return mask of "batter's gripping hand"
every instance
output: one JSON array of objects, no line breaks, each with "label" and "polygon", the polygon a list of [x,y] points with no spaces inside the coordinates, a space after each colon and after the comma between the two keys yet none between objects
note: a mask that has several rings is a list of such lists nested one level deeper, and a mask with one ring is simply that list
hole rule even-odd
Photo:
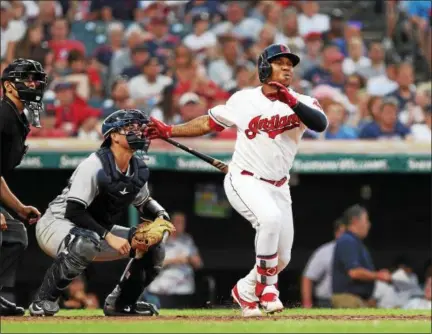
[{"label": "batter's gripping hand", "polygon": [[172,126],[168,125],[161,121],[153,117],[150,117],[151,121],[148,125],[145,130],[145,136],[151,140],[153,139],[162,138],[167,138],[171,137],[172,130]]},{"label": "batter's gripping hand", "polygon": [[170,222],[160,217],[158,217],[153,221],[142,219],[144,222],[138,225],[135,232],[132,237],[131,247],[140,253],[146,253],[150,247],[156,245],[162,241],[165,232],[171,233],[175,231],[174,225]]},{"label": "batter's gripping hand", "polygon": [[298,101],[296,97],[283,85],[277,82],[272,81],[272,82],[267,83],[270,85],[276,88],[278,92],[272,93],[267,95],[267,97],[272,98],[274,98],[288,105],[288,106],[293,107],[297,105]]}]

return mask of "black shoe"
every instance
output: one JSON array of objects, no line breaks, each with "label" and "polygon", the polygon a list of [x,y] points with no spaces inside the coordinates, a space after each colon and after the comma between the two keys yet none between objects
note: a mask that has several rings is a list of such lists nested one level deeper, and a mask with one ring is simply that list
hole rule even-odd
[{"label": "black shoe", "polygon": [[103,309],[105,316],[156,316],[160,314],[156,306],[152,304],[143,302],[138,302],[134,305],[130,306],[129,305],[122,307],[114,307],[113,305],[105,304]]},{"label": "black shoe", "polygon": [[56,314],[60,309],[59,305],[55,302],[44,300],[42,301],[35,301],[30,304],[29,308],[29,312],[31,316],[52,316]]},{"label": "black shoe", "polygon": [[0,315],[3,316],[22,316],[26,313],[25,312],[24,308],[18,306],[2,297],[0,297]]}]

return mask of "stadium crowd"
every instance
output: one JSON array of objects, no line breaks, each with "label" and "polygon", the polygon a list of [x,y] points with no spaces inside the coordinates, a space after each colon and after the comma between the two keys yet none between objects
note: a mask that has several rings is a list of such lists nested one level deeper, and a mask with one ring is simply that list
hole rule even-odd
[{"label": "stadium crowd", "polygon": [[[389,1],[386,6],[388,33],[378,40],[366,41],[362,36],[362,22],[350,21],[341,9],[336,8],[328,14],[320,13],[319,1],[249,1],[185,0],[167,1],[107,0],[75,1],[60,0],[56,1],[1,1],[1,71],[16,57],[32,58],[41,62],[49,75],[49,87],[44,96],[45,113],[42,117],[43,128],[31,130],[31,137],[75,137],[86,139],[100,139],[100,120],[119,108],[139,108],[168,123],[183,122],[204,114],[213,106],[224,103],[236,90],[259,85],[256,67],[257,55],[271,43],[284,43],[301,58],[292,87],[296,91],[316,97],[329,117],[329,127],[322,135],[308,131],[304,137],[317,140],[350,139],[431,140],[431,96],[430,75],[420,83],[416,78],[413,60],[401,39],[395,17],[406,16],[403,25],[411,28],[403,31],[410,41],[416,40],[421,54],[430,66],[430,53],[426,52],[430,38],[430,1]],[[236,131],[232,129],[214,135],[218,138],[235,138]]]}]

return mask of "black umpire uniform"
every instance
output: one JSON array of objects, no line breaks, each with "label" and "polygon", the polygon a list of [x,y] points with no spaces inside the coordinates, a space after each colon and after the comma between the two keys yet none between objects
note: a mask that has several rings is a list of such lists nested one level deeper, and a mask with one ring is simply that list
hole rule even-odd
[{"label": "black umpire uniform", "polygon": [[[5,81],[9,81],[15,89],[17,96],[29,113],[29,118],[35,126],[40,126],[38,117],[41,106],[41,98],[46,85],[46,75],[39,63],[31,60],[17,59],[6,68],[2,74],[3,97],[0,103],[0,175],[3,185],[8,176],[21,162],[27,150],[25,141],[30,131],[30,123],[24,112],[20,112],[16,104],[6,96]],[[27,232],[24,224],[14,218],[6,211],[5,206],[1,201],[3,194],[0,194],[0,210],[6,220],[7,229],[0,231],[0,288],[13,288],[15,284],[15,278],[18,260],[26,248],[28,243]],[[0,315],[4,316],[13,315],[24,315],[24,309],[15,305],[4,298],[0,296]],[[25,84],[26,80],[41,82],[34,88],[30,88]]]}]

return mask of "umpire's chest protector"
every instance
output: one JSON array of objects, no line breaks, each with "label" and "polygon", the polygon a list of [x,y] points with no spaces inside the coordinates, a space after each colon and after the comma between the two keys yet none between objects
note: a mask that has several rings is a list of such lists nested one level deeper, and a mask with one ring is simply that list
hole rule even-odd
[{"label": "umpire's chest protector", "polygon": [[133,202],[137,195],[149,179],[149,170],[145,163],[134,156],[130,162],[130,176],[126,176],[117,170],[113,154],[109,148],[101,148],[96,153],[102,163],[103,169],[99,171],[97,179],[98,181],[99,193],[88,208],[94,216],[100,216],[97,218],[110,221],[112,217],[120,213],[125,209]]}]

